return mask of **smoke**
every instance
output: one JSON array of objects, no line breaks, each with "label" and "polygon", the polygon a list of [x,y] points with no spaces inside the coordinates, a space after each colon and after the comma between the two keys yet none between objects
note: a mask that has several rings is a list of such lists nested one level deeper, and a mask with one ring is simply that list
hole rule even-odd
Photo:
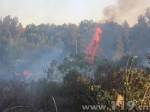
[{"label": "smoke", "polygon": [[117,4],[115,5],[111,5],[107,7],[103,10],[104,20],[113,21],[118,23],[121,24],[126,20],[128,21],[128,22],[131,26],[135,24],[137,21],[138,16],[145,13],[145,9],[148,7],[150,7],[149,0],[117,0]]},{"label": "smoke", "polygon": [[[52,50],[51,52],[46,52],[42,53],[37,57],[36,57],[25,65],[26,69],[33,74],[32,77],[36,80],[41,79],[39,78],[47,77],[47,73],[45,72],[44,71],[48,69],[50,67],[50,63],[52,60],[56,60],[58,64],[62,62],[65,56],[63,53],[64,51],[63,52],[63,47],[55,46]],[[56,75],[58,75],[55,71],[54,76],[56,81],[57,79],[57,78],[60,79],[62,78],[60,77],[59,77],[56,78]],[[29,78],[31,77],[30,75]]]},{"label": "smoke", "polygon": [[[46,70],[50,67],[50,63],[52,60],[56,60],[59,65],[63,60],[65,56],[63,47],[61,46],[56,45],[52,50],[48,52],[49,51],[44,51],[39,53],[37,50],[28,50],[21,55],[23,55],[23,59],[21,61],[20,59],[9,62],[8,62],[4,65],[1,66],[0,71],[0,77],[2,77],[5,79],[13,79],[15,77],[21,77],[27,79],[25,80],[30,80],[32,79],[37,80],[45,77],[46,79],[47,75]],[[54,79],[57,80],[61,80],[62,77],[58,76],[58,73],[56,72],[54,72]],[[4,75],[6,77],[3,77]],[[24,58],[27,57],[29,58]]]}]

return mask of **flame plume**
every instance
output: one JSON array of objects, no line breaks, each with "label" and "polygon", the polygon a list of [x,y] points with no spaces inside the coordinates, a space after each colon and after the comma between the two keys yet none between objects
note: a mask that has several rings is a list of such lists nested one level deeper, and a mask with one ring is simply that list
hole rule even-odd
[{"label": "flame plume", "polygon": [[32,73],[31,73],[26,70],[25,71],[24,70],[22,74],[25,76],[30,75],[32,75]]},{"label": "flame plume", "polygon": [[90,56],[86,56],[85,58],[89,63],[93,62],[95,54],[97,50],[100,40],[100,34],[102,33],[102,29],[101,31],[100,27],[96,27],[96,31],[91,40],[85,52],[87,55],[91,55]]}]

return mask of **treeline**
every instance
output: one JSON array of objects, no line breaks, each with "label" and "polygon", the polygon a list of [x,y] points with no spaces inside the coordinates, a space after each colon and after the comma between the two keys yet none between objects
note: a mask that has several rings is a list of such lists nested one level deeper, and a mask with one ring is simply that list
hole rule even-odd
[{"label": "treeline", "polygon": [[98,57],[102,57],[114,59],[120,59],[123,55],[127,55],[132,50],[133,52],[133,47],[136,43],[140,36],[140,42],[138,46],[138,50],[137,54],[142,55],[143,55],[148,52],[149,52],[150,44],[149,45],[150,39],[150,11],[148,8],[145,13],[145,14],[139,16],[137,22],[134,26],[130,27],[127,21],[124,21],[122,25],[119,24],[111,21],[107,21],[104,23],[98,23],[94,22],[91,20],[84,20],[79,23],[79,25],[69,23],[69,24],[58,25],[52,24],[39,24],[41,25],[30,24],[25,27],[19,22],[18,17],[14,17],[8,16],[2,19],[0,19],[0,64],[2,65],[12,61],[19,60],[26,60],[34,58],[39,55],[45,52],[51,52],[56,46],[63,49],[64,54],[70,53],[70,52],[74,53],[77,49],[77,52],[84,52],[90,41],[92,36],[93,35],[95,31],[95,27],[97,26],[101,27],[102,31],[101,39],[97,54]]}]

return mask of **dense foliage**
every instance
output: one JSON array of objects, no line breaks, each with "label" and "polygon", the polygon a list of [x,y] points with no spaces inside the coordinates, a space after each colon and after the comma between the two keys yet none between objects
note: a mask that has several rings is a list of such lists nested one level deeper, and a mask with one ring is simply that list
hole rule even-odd
[{"label": "dense foliage", "polygon": [[143,15],[139,16],[137,23],[134,26],[130,27],[127,21],[124,21],[121,26],[117,23],[111,21],[107,21],[104,23],[98,23],[94,22],[91,20],[84,20],[79,23],[79,25],[69,23],[69,24],[56,25],[54,24],[39,24],[41,25],[30,24],[25,27],[22,26],[17,17],[6,16],[5,18],[1,19],[0,20],[0,65],[4,65],[5,64],[9,65],[11,61],[22,60],[32,60],[36,57],[37,57],[43,53],[47,52],[51,52],[56,46],[63,49],[63,52],[66,56],[66,54],[71,52],[73,53],[77,51],[78,52],[84,52],[90,41],[93,34],[94,34],[95,28],[96,26],[100,26],[102,30],[103,34],[102,32],[99,48],[97,54],[98,57],[102,57],[114,59],[120,59],[123,55],[127,55],[130,51],[134,49],[136,41],[140,38],[138,37],[141,36],[141,37],[138,49],[138,54],[136,55],[142,56],[149,51],[150,43],[149,45],[150,37],[149,39],[150,31],[149,17],[150,11],[146,9],[146,13]]},{"label": "dense foliage", "polygon": [[[132,67],[128,66],[125,70],[125,63],[126,58],[122,58],[122,60],[118,61],[110,61],[105,59],[100,61],[96,61],[90,64],[86,62],[84,54],[70,54],[69,57],[65,58],[63,62],[59,64],[53,59],[47,71],[47,78],[42,78],[37,81],[32,80],[30,81],[25,78],[27,77],[19,76],[15,76],[9,80],[1,79],[0,88],[0,95],[2,96],[0,99],[0,111],[9,112],[15,111],[18,112],[44,112],[46,111],[55,112],[55,104],[53,100],[54,97],[58,110],[58,111],[67,112],[82,112],[83,110],[82,105],[106,105],[111,109],[112,106],[111,101],[115,101],[118,94],[122,95],[124,98],[126,95],[126,101],[135,101],[136,105],[144,104],[149,106],[149,101],[150,95],[149,97],[150,84],[149,79],[150,81],[150,68],[146,67],[138,67],[136,61],[135,62]],[[63,82],[55,82],[51,77],[55,74],[53,74],[55,70],[59,71],[63,76]],[[130,59],[131,64],[133,58]],[[126,77],[128,76],[128,82]]]}]

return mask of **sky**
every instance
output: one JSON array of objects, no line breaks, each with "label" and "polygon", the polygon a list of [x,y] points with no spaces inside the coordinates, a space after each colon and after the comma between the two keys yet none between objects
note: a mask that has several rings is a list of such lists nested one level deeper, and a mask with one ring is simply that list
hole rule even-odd
[{"label": "sky", "polygon": [[21,22],[25,27],[25,25],[33,23],[37,25],[43,23],[53,23],[57,25],[60,24],[67,23],[71,23],[80,24],[78,23],[85,19],[88,20],[92,20],[96,22],[97,22],[100,20],[101,20],[103,13],[103,9],[107,6],[112,4],[116,4],[116,0],[0,0],[0,17],[3,18],[9,15],[12,17],[16,16],[19,18],[19,22]]},{"label": "sky", "polygon": [[130,25],[131,26],[137,23],[137,19],[139,15],[144,14],[145,9],[150,6],[150,0],[0,0],[0,18],[3,18],[9,15],[13,17],[17,16],[19,18],[19,22],[20,22],[25,26],[33,23],[37,25],[38,25],[42,23],[48,24],[46,23],[60,25],[66,23],[66,24],[71,23],[78,24],[85,19],[86,20],[92,20],[95,22],[102,22],[107,20],[112,21],[114,21],[120,24],[122,24],[126,19]]}]

